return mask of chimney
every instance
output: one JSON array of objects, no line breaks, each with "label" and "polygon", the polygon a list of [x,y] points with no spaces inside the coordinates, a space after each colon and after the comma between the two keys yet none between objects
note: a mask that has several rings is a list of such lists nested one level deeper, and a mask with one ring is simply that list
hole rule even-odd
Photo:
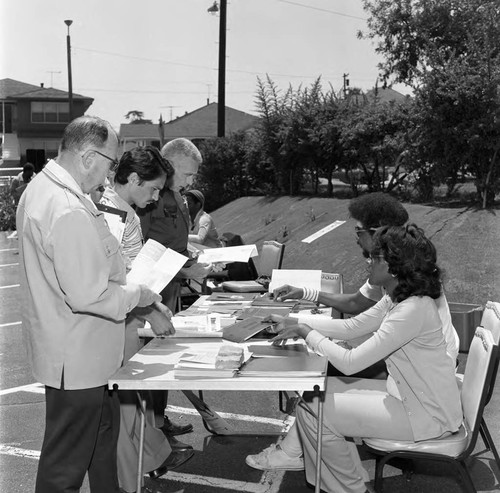
[{"label": "chimney", "polygon": [[43,88],[44,88],[44,83],[42,83],[44,82],[40,83],[40,87]]},{"label": "chimney", "polygon": [[207,105],[211,104],[210,103],[209,98],[207,98]]}]

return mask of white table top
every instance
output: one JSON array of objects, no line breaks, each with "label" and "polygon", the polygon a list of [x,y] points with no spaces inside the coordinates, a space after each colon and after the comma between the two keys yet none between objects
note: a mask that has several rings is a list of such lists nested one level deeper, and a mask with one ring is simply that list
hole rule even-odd
[{"label": "white table top", "polygon": [[[110,388],[116,385],[122,390],[199,390],[274,391],[280,390],[287,391],[312,391],[316,385],[321,392],[326,388],[326,378],[327,358],[324,359],[325,370],[323,376],[290,377],[286,378],[272,377],[263,377],[235,376],[231,378],[198,378],[194,379],[174,378],[174,366],[185,351],[194,350],[202,344],[208,344],[217,347],[228,342],[219,339],[183,338],[167,338],[163,339],[154,339],[136,354],[119,370],[109,379],[108,383]],[[248,340],[248,345],[262,344],[269,345],[269,341],[256,341]]]}]

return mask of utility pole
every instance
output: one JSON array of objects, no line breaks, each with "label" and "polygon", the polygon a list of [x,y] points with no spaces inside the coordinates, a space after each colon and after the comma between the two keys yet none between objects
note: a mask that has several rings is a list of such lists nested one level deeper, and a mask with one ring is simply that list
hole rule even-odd
[{"label": "utility pole", "polygon": [[343,86],[344,98],[346,98],[347,93],[347,89],[349,86],[349,80],[347,77],[350,75],[345,73],[343,75]]},{"label": "utility pole", "polygon": [[71,20],[66,20],[64,21],[67,26],[67,53],[68,75],[68,82],[69,104],[69,121],[71,122],[73,118],[73,101],[72,80],[71,57],[71,50],[70,31],[70,27],[73,21]]}]

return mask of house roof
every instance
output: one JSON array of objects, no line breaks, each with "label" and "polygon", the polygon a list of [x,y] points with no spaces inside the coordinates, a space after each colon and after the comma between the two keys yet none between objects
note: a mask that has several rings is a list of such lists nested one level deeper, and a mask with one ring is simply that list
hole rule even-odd
[{"label": "house roof", "polygon": [[[211,103],[164,124],[164,139],[171,139],[183,137],[190,139],[217,137],[217,103]],[[225,111],[225,122],[226,134],[247,130],[255,126],[260,118],[255,116],[226,106]],[[122,124],[120,127],[120,137],[123,139],[155,139],[159,140],[159,124]]]},{"label": "house roof", "polygon": [[[68,92],[53,88],[45,88],[7,78],[0,80],[0,99],[35,99],[39,100],[48,99],[58,100],[63,99],[67,100],[69,95]],[[87,100],[92,102],[93,98],[88,97],[73,93],[73,99]]]},{"label": "house roof", "polygon": [[372,100],[376,98],[380,102],[401,102],[406,100],[408,96],[405,95],[391,88],[375,88],[367,91],[366,95],[367,99]]}]

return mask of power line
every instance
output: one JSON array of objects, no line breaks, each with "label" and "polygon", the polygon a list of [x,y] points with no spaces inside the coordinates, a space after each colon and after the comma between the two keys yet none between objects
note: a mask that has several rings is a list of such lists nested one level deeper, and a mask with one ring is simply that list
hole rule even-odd
[{"label": "power line", "polygon": [[[128,59],[132,59],[154,63],[158,63],[174,65],[200,69],[217,71],[217,69],[204,66],[171,61],[159,59],[155,59],[122,54],[77,47],[73,47],[73,49],[100,54]],[[308,75],[286,74],[270,72],[265,70],[259,71],[252,71],[236,69],[226,69],[226,72],[246,74],[256,76],[269,75],[275,77],[302,78],[317,78],[317,76]]]},{"label": "power line", "polygon": [[299,6],[313,10],[330,13],[332,14],[359,20],[367,21],[367,19],[362,17],[346,14],[341,12],[333,11],[312,6],[299,3],[288,0],[277,0],[282,3],[286,3],[294,5]]}]

